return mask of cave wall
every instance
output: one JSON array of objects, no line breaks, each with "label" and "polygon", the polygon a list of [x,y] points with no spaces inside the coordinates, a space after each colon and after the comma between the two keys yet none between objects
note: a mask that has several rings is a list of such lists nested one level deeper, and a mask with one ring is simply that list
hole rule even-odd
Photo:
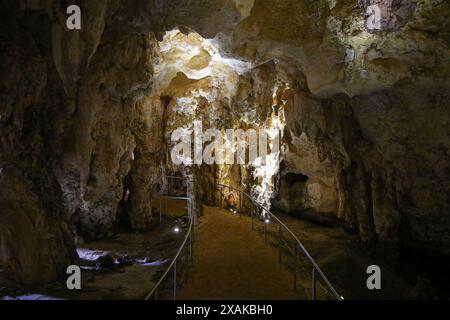
[{"label": "cave wall", "polygon": [[[449,4],[441,1],[369,1],[362,2],[350,1],[256,1],[249,17],[241,22],[235,29],[230,42],[225,42],[235,53],[263,63],[276,57],[279,63],[285,65],[285,81],[291,84],[294,96],[286,109],[287,126],[295,136],[305,135],[313,144],[321,161],[330,161],[334,166],[339,208],[336,215],[350,228],[356,230],[366,244],[376,244],[383,251],[395,254],[402,245],[439,254],[448,254],[448,174],[448,132],[449,40],[449,26],[444,14],[449,12]],[[367,30],[365,8],[372,4],[381,5],[383,22],[380,30]]]},{"label": "cave wall", "polygon": [[[450,254],[448,122],[449,63],[449,3],[444,1],[358,1],[342,0],[300,1],[288,0],[226,1],[146,1],[134,0],[71,1],[7,0],[1,9],[1,137],[0,172],[1,186],[0,262],[19,281],[31,284],[55,279],[75,257],[73,237],[75,232],[87,238],[107,236],[116,218],[117,205],[123,195],[123,180],[130,172],[133,177],[131,221],[136,230],[145,230],[151,220],[151,201],[147,192],[155,182],[153,177],[166,150],[162,145],[165,132],[161,125],[166,111],[162,92],[154,93],[154,67],[159,64],[157,40],[162,40],[164,32],[178,26],[186,34],[192,30],[213,41],[223,57],[235,58],[251,64],[254,70],[233,79],[236,86],[235,97],[221,96],[221,108],[227,110],[223,125],[240,126],[241,110],[256,108],[263,126],[273,105],[283,105],[287,128],[291,136],[307,138],[320,166],[328,162],[325,176],[331,180],[329,167],[333,165],[337,204],[336,216],[365,241],[395,253],[403,245],[441,254]],[[65,8],[72,3],[81,4],[84,18],[82,30],[69,32],[65,27]],[[367,30],[365,8],[371,4],[382,4],[384,22],[380,30]],[[203,63],[203,56],[191,62],[194,69]],[[27,241],[15,242],[19,234],[28,234]],[[274,95],[289,95],[281,101],[272,101]],[[274,91],[275,81],[283,88]]]},{"label": "cave wall", "polygon": [[280,174],[280,178],[278,194],[273,203],[275,208],[294,215],[310,219],[316,222],[323,223],[327,221],[331,224],[336,223],[335,215],[338,211],[339,203],[337,184],[335,177],[335,167],[330,159],[320,159],[318,148],[309,140],[304,132],[298,137],[290,131],[289,137],[288,146],[284,156],[284,162]]},{"label": "cave wall", "polygon": [[[0,233],[1,243],[0,263],[17,281],[30,285],[49,282],[65,273],[65,269],[76,257],[74,241],[76,235],[89,239],[108,236],[116,219],[117,206],[123,194],[123,180],[133,168],[134,181],[132,226],[139,231],[148,221],[140,218],[142,211],[148,210],[147,171],[148,160],[141,158],[158,152],[158,140],[150,137],[152,121],[157,121],[158,108],[153,109],[145,98],[152,85],[152,58],[156,41],[152,34],[127,34],[113,35],[105,31],[109,16],[117,9],[118,1],[83,2],[83,7],[89,14],[83,31],[68,32],[65,27],[66,18],[64,2],[20,2],[10,1],[1,9],[4,20],[2,35],[2,79],[2,129],[2,188],[1,197],[2,209]],[[133,167],[133,153],[136,148],[135,163]],[[24,241],[16,241],[23,236]]]},{"label": "cave wall", "polygon": [[51,25],[44,13],[21,13],[13,2],[2,3],[0,32],[1,42],[0,53],[1,65],[0,80],[1,86],[0,143],[0,263],[15,281],[27,284],[39,284],[51,281],[64,272],[65,268],[76,257],[72,231],[67,222],[62,193],[53,168],[61,156],[62,141],[55,135],[57,121],[63,114],[62,106],[64,102],[63,84],[52,60],[50,30]]},{"label": "cave wall", "polygon": [[[136,169],[138,174],[143,170],[138,168],[143,165],[142,155],[152,151],[148,141],[149,104],[144,98],[152,83],[152,66],[150,60],[155,40],[150,36],[131,35],[100,46],[87,72],[86,77],[82,79],[75,100],[78,107],[72,119],[73,125],[66,129],[66,135],[72,142],[65,147],[63,160],[58,170],[58,176],[65,195],[65,204],[73,214],[72,218],[84,237],[90,238],[105,236],[115,221],[117,205],[123,194],[123,179],[131,170],[133,152],[136,147]],[[145,188],[144,177],[135,180],[133,191]],[[146,201],[136,192],[132,192],[133,207],[142,206],[135,201]]]},{"label": "cave wall", "polygon": [[370,244],[376,243],[390,252],[396,252],[400,245],[412,246],[417,249],[443,253],[448,253],[447,241],[448,231],[446,227],[448,196],[448,181],[446,160],[448,149],[446,98],[448,91],[445,84],[431,87],[431,79],[421,79],[414,83],[409,82],[401,83],[392,88],[375,93],[353,97],[339,96],[324,100],[312,99],[309,93],[299,92],[295,95],[296,107],[288,108],[288,127],[297,128],[296,134],[306,134],[318,149],[317,153],[323,161],[330,161],[335,165],[334,174],[339,200],[338,217],[347,223],[349,227],[358,232],[363,240]]}]

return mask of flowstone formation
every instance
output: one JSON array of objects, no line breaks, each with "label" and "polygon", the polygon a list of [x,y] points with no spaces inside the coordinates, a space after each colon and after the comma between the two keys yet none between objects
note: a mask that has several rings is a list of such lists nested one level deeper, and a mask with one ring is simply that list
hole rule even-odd
[{"label": "flowstone formation", "polygon": [[[238,157],[236,152],[231,163],[223,164],[218,160],[213,163],[198,163],[196,152],[196,144],[200,143],[201,158],[205,148],[220,141],[220,146],[214,147],[215,157],[225,157],[226,149],[231,149],[235,152],[238,147],[236,140],[226,141],[226,130],[232,130],[237,134],[240,130],[245,133],[249,129],[268,132],[268,141],[283,132],[284,119],[282,106],[277,106],[274,100],[280,90],[275,75],[270,75],[273,67],[267,66],[253,69],[251,63],[230,58],[222,58],[213,42],[206,40],[196,33],[185,34],[176,30],[166,33],[159,45],[161,54],[160,64],[156,67],[155,80],[158,84],[153,88],[152,100],[165,102],[165,137],[167,149],[165,170],[172,173],[180,171],[179,165],[174,165],[173,160],[184,164],[181,174],[194,174],[197,180],[202,182],[197,185],[202,198],[212,200],[212,194],[207,191],[214,187],[214,183],[221,183],[230,185],[253,194],[264,205],[270,206],[270,201],[275,192],[275,178],[278,173],[280,153],[270,153],[265,164],[260,157],[250,161],[247,149],[243,165],[238,165]],[[172,151],[181,138],[191,136],[189,144],[191,148],[187,154],[178,154],[174,156]],[[216,129],[222,132],[220,137],[215,137],[208,143],[200,138],[200,142],[195,139],[209,129]],[[236,206],[236,195],[228,195],[224,197],[232,199],[230,204]],[[244,148],[248,149],[248,138]],[[179,137],[173,134],[179,130]],[[268,152],[275,148],[271,145]]]},{"label": "flowstone formation", "polygon": [[[245,189],[264,204],[326,224],[341,224],[358,234],[364,243],[375,246],[394,259],[405,248],[441,257],[450,255],[450,167],[449,144],[450,34],[448,1],[432,0],[403,1],[309,0],[245,0],[176,1],[155,0],[73,1],[82,8],[82,30],[69,31],[66,27],[67,1],[7,0],[1,10],[0,120],[0,263],[15,280],[31,285],[51,281],[63,274],[66,266],[76,258],[74,239],[107,237],[117,222],[119,203],[129,190],[128,216],[134,231],[146,231],[152,224],[152,190],[164,172],[196,175],[198,197],[212,203],[212,181],[222,182]],[[195,121],[202,121],[204,128],[281,129],[280,164],[266,167],[229,165],[174,167],[170,159],[172,130],[181,127],[191,130]],[[368,29],[369,6],[379,6],[381,14],[381,27],[375,30]]]}]

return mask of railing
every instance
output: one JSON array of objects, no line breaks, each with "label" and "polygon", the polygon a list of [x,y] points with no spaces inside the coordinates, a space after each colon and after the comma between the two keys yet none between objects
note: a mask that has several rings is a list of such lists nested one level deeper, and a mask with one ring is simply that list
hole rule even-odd
[{"label": "railing", "polygon": [[[189,220],[189,224],[184,238],[173,259],[151,291],[145,298],[145,300],[158,299],[158,295],[162,289],[163,282],[172,274],[172,294],[173,300],[176,300],[178,283],[178,275],[179,271],[177,267],[183,256],[185,257],[185,261],[187,264],[192,262],[193,258],[194,227],[194,215],[192,205],[192,199],[189,195],[188,191],[186,189],[186,197],[182,197],[170,196],[170,185],[167,191],[168,195],[160,195],[160,225],[162,222],[162,198],[177,200],[187,200],[187,208]],[[170,180],[187,179],[180,177],[176,177],[166,176]],[[186,266],[186,273],[188,269]]]},{"label": "railing", "polygon": [[298,238],[281,220],[266,208],[253,199],[250,195],[236,188],[221,184],[216,184],[217,189],[220,191],[221,202],[221,206],[223,206],[224,200],[224,188],[239,193],[238,208],[239,213],[241,216],[245,205],[245,198],[251,205],[250,210],[252,230],[254,230],[255,224],[255,218],[262,218],[264,227],[264,240],[266,244],[268,241],[268,225],[272,220],[279,224],[278,233],[278,250],[279,254],[278,258],[280,263],[282,262],[282,256],[283,252],[282,248],[283,240],[283,231],[287,233],[294,241],[295,246],[293,251],[294,261],[294,277],[293,286],[294,290],[297,290],[298,277],[298,260],[299,252],[303,252],[303,253],[312,266],[311,277],[311,299],[315,300],[317,297],[317,277],[319,276],[325,285],[325,291],[331,294],[336,299],[340,300],[344,299],[336,290],[330,282],[327,277],[312,257]]},{"label": "railing", "polygon": [[[163,175],[161,180],[164,180],[164,188],[167,190],[161,190],[159,193],[159,220],[160,226],[162,223],[162,217],[163,207],[162,198],[178,200],[189,198],[188,189],[188,177],[168,176]],[[176,187],[180,187],[180,180],[182,185],[184,184],[186,188],[185,192],[183,197],[177,196],[172,195],[172,191],[174,191]],[[192,204],[192,198],[191,200],[191,206]],[[191,218],[194,218],[193,214]]]},{"label": "railing", "polygon": [[[294,241],[294,274],[293,289],[297,291],[298,283],[298,262],[299,252],[303,252],[312,267],[311,276],[311,299],[315,300],[317,297],[317,283],[318,277],[325,285],[325,290],[338,300],[344,299],[336,290],[330,282],[327,277],[306,249],[302,242],[298,238],[281,220],[266,208],[253,199],[250,195],[236,188],[221,184],[215,184],[220,191],[221,203],[223,207],[224,199],[224,188],[229,189],[239,194],[238,211],[241,216],[245,205],[245,199],[250,202],[251,227],[253,231],[255,227],[255,220],[262,218],[263,222],[264,242],[268,244],[268,225],[272,220],[279,224],[278,233],[278,240],[279,262],[281,263],[283,254],[282,245],[283,231],[287,233]],[[153,299],[157,299],[163,283],[172,273],[172,297],[176,301],[178,282],[178,273],[177,264],[185,251],[185,262],[190,263],[193,259],[194,225],[194,217],[192,205],[192,199],[186,190],[187,197],[178,197],[170,196],[170,186],[168,189],[168,195],[164,196],[166,199],[186,200],[188,204],[189,225],[183,241],[171,262],[150,293],[146,296],[145,300]],[[187,178],[168,176],[166,178],[174,180],[182,180]],[[162,204],[160,195],[160,221],[162,221]]]},{"label": "railing", "polygon": [[168,196],[180,196],[180,194],[175,194],[176,189],[180,187],[185,188],[185,189],[182,196],[188,196],[188,188],[189,180],[192,179],[189,175],[184,177],[180,176],[162,175],[161,181],[163,182],[162,189],[166,189],[160,191],[160,194],[164,194]]}]

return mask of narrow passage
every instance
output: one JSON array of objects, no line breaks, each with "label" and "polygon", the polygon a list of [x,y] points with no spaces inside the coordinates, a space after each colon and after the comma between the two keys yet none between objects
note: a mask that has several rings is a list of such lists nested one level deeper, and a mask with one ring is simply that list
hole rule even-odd
[{"label": "narrow passage", "polygon": [[278,263],[278,257],[276,249],[270,245],[265,245],[261,234],[251,231],[251,219],[245,216],[241,217],[224,209],[204,206],[204,214],[196,229],[196,239],[194,247],[194,261],[191,267],[188,280],[179,291],[178,299],[256,299],[260,300],[271,299],[307,299],[307,297],[295,292],[293,288],[293,276],[288,270]]}]

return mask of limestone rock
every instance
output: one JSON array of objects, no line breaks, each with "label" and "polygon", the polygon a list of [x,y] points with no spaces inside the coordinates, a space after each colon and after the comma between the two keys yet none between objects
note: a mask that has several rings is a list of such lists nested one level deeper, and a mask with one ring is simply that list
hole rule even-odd
[{"label": "limestone rock", "polygon": [[[209,202],[215,201],[210,188],[215,180],[243,188],[267,204],[279,193],[287,210],[308,209],[334,216],[349,229],[358,232],[363,241],[395,255],[403,245],[441,255],[450,255],[449,178],[449,123],[448,104],[450,88],[448,1],[263,0],[256,1],[200,0],[151,0],[78,1],[84,12],[82,30],[70,33],[65,28],[65,1],[6,0],[1,9],[0,76],[0,179],[2,186],[0,193],[0,262],[20,281],[31,284],[55,279],[74,258],[73,231],[87,239],[107,236],[117,219],[117,207],[124,194],[124,179],[130,179],[130,221],[136,231],[145,231],[151,223],[151,190],[158,182],[160,171],[193,174],[200,183],[192,192]],[[194,121],[201,121],[207,127],[230,128],[275,128],[277,122],[283,130],[283,147],[289,147],[284,167],[225,166],[174,168],[167,154],[173,145],[169,140],[172,130],[181,126],[190,130]],[[383,19],[380,31],[368,30],[366,8],[371,5],[380,5]],[[283,180],[289,173],[304,174],[309,180],[286,189]],[[26,230],[29,235],[23,242],[13,243],[15,235]]]}]

